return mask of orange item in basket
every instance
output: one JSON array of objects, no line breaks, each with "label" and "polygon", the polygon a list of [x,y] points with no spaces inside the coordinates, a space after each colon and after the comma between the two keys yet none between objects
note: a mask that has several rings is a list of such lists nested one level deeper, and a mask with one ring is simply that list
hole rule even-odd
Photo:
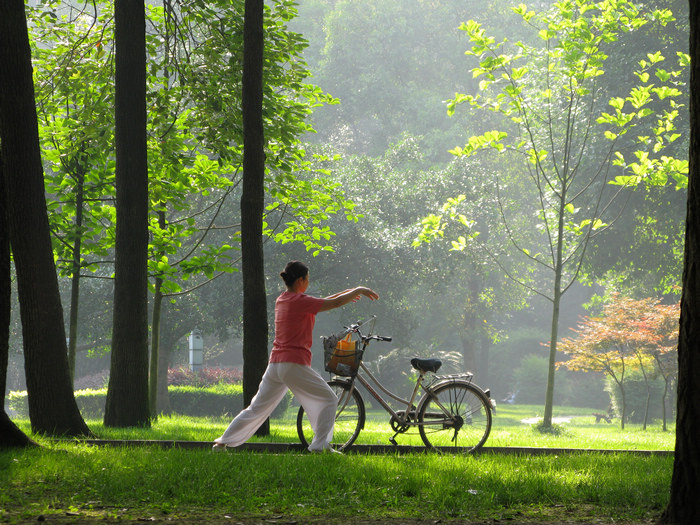
[{"label": "orange item in basket", "polygon": [[357,370],[359,362],[356,350],[358,342],[351,340],[351,334],[348,334],[346,337],[338,342],[326,366],[326,370],[341,375],[347,375]]}]

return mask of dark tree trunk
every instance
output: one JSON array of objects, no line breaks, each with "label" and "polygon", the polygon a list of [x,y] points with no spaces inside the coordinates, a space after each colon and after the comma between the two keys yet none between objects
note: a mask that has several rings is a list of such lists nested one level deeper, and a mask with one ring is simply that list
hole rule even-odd
[{"label": "dark tree trunk", "polygon": [[170,350],[166,343],[162,333],[159,337],[158,368],[157,395],[156,414],[171,414],[171,408],[168,391],[168,374]]},{"label": "dark tree trunk", "polygon": [[[76,235],[73,245],[72,254],[71,296],[70,301],[68,351],[69,371],[74,385],[75,379],[76,349],[77,345],[78,321],[81,271],[81,235]],[[76,205],[75,228],[79,232],[83,226],[85,173],[84,156],[79,154],[76,169]]]},{"label": "dark tree trunk", "polygon": [[33,431],[53,435],[87,435],[89,431],[79,412],[74,397],[68,363],[64,323],[49,229],[34,96],[31,59],[23,0],[7,0],[0,3],[0,141],[2,145],[3,176],[6,190],[9,237],[15,263],[22,327],[29,412]]},{"label": "dark tree trunk", "polygon": [[6,386],[6,375],[9,357],[9,332],[11,308],[11,287],[10,282],[11,278],[7,202],[2,170],[2,155],[0,151],[0,404],[3,408],[0,414],[0,447],[18,447],[27,446],[33,443],[10,419],[4,410],[4,406]]},{"label": "dark tree trunk", "polygon": [[[163,281],[160,276],[156,276],[154,282],[154,292],[151,322],[151,347],[149,367],[149,407],[152,418],[159,413],[158,409],[160,361],[160,347],[161,317],[163,298],[162,287]],[[165,230],[166,224],[165,213],[162,209],[157,212],[159,227]]]},{"label": "dark tree trunk", "polygon": [[690,0],[690,50],[691,62],[690,85],[690,132],[689,175],[684,264],[678,354],[678,384],[676,440],[673,475],[672,474],[670,499],[661,519],[661,523],[678,524],[700,523],[700,499],[697,494],[700,482],[700,371],[700,187],[700,81],[700,4],[694,0]]},{"label": "dark tree trunk", "polygon": [[161,339],[160,335],[161,329],[161,315],[163,298],[162,287],[162,279],[159,277],[155,277],[155,289],[153,301],[151,328],[151,348],[149,366],[149,409],[152,417],[156,417],[158,413],[159,381],[160,367]]},{"label": "dark tree trunk", "polygon": [[117,218],[116,223],[113,331],[110,375],[104,421],[105,425],[116,427],[149,425],[148,369],[147,253],[148,243],[148,177],[146,135],[146,78],[145,9],[143,0],[115,1],[115,132],[116,154],[116,196]]},{"label": "dark tree trunk", "polygon": [[12,421],[4,409],[0,413],[0,449],[5,448],[40,446],[32,440],[17,427]]},{"label": "dark tree trunk", "polygon": [[[262,111],[263,23],[263,0],[246,0],[244,19],[244,57],[242,91],[242,108],[244,139],[243,182],[241,202],[242,240],[243,308],[243,377],[244,405],[248,405],[256,392],[267,364],[268,328],[262,237],[262,220],[264,208],[264,171],[265,165]],[[258,435],[269,435],[269,420],[258,431]]]}]

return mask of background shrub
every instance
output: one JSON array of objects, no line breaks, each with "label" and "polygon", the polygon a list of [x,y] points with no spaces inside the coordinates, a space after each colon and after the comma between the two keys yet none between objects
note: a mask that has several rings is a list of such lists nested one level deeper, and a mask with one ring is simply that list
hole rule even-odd
[{"label": "background shrub", "polygon": [[515,370],[513,375],[515,382],[510,391],[516,393],[515,399],[515,403],[524,404],[536,404],[544,402],[547,382],[548,366],[548,358],[530,354],[522,359],[519,367]]},{"label": "background shrub", "polygon": [[241,383],[242,379],[242,373],[238,368],[229,368],[205,367],[198,371],[192,371],[187,367],[181,367],[168,370],[168,386],[185,386],[206,387],[215,385],[220,383],[231,384]]},{"label": "background shrub", "polygon": [[[243,390],[241,384],[228,384],[220,383],[210,387],[172,386],[168,388],[172,412],[184,415],[203,417],[235,416],[243,407]],[[86,389],[75,392],[76,402],[84,419],[100,419],[104,416],[107,388],[100,389]],[[16,417],[23,418],[29,418],[26,391],[13,391],[8,394],[9,407]],[[292,395],[289,391],[273,413],[271,417],[282,417],[291,404]]]},{"label": "background shrub", "polygon": [[[635,372],[627,376],[624,382],[626,396],[626,409],[627,421],[631,423],[643,423],[645,414],[647,397],[647,386],[641,372]],[[661,378],[649,379],[651,394],[649,405],[649,422],[662,418],[662,396],[664,388],[664,380]],[[618,385],[609,377],[607,380],[606,389],[610,394],[612,406],[617,417],[622,414],[622,399]],[[666,399],[667,407],[667,418],[672,419],[672,411],[675,404],[675,392],[669,392]]]},{"label": "background shrub", "polygon": [[[107,388],[102,388],[98,389],[86,389],[75,391],[76,402],[83,418],[90,419],[102,418],[104,414],[104,410],[106,399]],[[29,418],[27,395],[27,391],[11,391],[8,396],[9,406],[10,410],[19,418]]]},{"label": "background shrub", "polygon": [[[554,389],[554,401],[556,405],[597,408],[602,412],[606,411],[610,401],[610,397],[605,388],[603,375],[596,373],[572,372],[559,367],[556,371]],[[548,358],[533,354],[529,354],[521,360],[519,367],[514,370],[513,377],[515,381],[509,392],[517,393],[514,403],[523,404],[537,404],[544,403],[545,399],[548,373]]]},{"label": "background shrub", "polygon": [[[233,417],[243,409],[243,387],[239,384],[232,385],[220,383],[211,387],[201,388],[189,386],[181,386],[169,387],[170,403],[173,412],[184,415],[197,416],[224,416]],[[288,392],[273,413],[271,417],[282,417],[291,404],[292,394]]]}]

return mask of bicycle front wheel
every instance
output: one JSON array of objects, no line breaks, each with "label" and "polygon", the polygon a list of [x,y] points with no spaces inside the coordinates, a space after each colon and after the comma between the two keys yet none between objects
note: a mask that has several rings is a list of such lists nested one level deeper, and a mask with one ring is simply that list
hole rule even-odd
[{"label": "bicycle front wheel", "polygon": [[[333,438],[331,443],[336,450],[344,450],[351,446],[357,438],[365,423],[365,410],[364,403],[360,394],[355,388],[351,388],[350,381],[332,380],[327,382],[338,398],[338,405],[336,413]],[[313,430],[303,407],[300,407],[297,418],[297,428],[299,439],[304,447],[308,447],[313,438]]]},{"label": "bicycle front wheel", "polygon": [[426,393],[421,400],[418,407],[417,420],[421,437],[425,445],[430,448],[453,447],[460,447],[468,452],[476,450],[482,446],[489,436],[492,423],[492,415],[490,402],[479,389],[466,382],[447,382],[441,385],[436,386],[432,393]]}]

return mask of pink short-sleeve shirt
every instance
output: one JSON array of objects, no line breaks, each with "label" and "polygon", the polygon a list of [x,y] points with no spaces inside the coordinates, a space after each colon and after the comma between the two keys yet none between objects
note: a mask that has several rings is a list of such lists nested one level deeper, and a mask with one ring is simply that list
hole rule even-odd
[{"label": "pink short-sleeve shirt", "polygon": [[275,306],[275,337],[270,357],[270,363],[289,362],[310,366],[312,355],[311,351],[313,331],[316,315],[322,307],[324,300],[301,293],[296,293],[285,291],[277,298]]}]

